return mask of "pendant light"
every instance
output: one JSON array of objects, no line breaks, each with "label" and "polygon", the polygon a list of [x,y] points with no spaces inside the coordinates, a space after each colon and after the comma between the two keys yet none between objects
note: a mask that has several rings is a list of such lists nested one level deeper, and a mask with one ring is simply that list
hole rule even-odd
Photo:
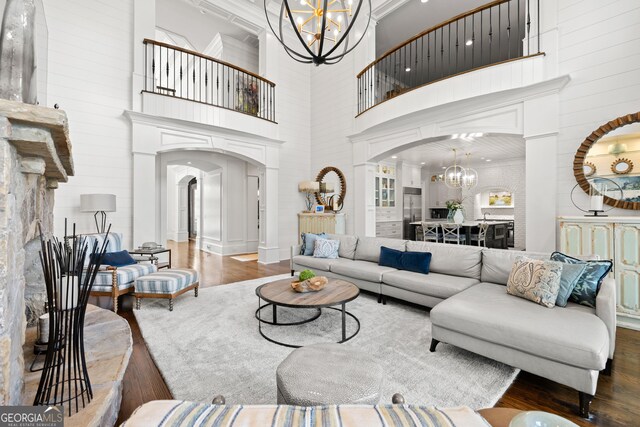
[{"label": "pendant light", "polygon": [[455,189],[460,188],[464,185],[463,184],[462,178],[465,171],[463,167],[457,164],[457,150],[453,148],[454,156],[454,164],[448,167],[445,171],[445,184],[447,187]]},{"label": "pendant light", "polygon": [[[283,46],[288,55],[298,62],[319,64],[335,64],[354,49],[360,43],[368,29],[371,19],[371,0],[281,0],[277,31],[272,24],[267,9],[267,0],[264,0],[264,7],[268,25],[276,38]],[[356,33],[354,29],[358,16],[366,15],[367,22],[363,32]],[[356,37],[355,42],[350,47],[350,37],[353,33]]]},{"label": "pendant light", "polygon": [[470,190],[477,186],[478,182],[478,172],[470,167],[470,159],[471,153],[466,153],[467,162],[467,166],[464,170],[462,177],[462,185],[465,189]]}]

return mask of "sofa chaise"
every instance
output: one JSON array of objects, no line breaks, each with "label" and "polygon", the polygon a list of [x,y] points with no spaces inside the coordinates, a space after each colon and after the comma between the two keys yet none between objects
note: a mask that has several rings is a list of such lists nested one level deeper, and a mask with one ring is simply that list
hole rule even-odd
[{"label": "sofa chaise", "polygon": [[[603,279],[596,303],[596,308],[570,303],[565,307],[548,308],[508,294],[505,286],[515,259],[521,255],[536,259],[549,259],[550,254],[514,251],[448,244],[329,234],[328,238],[340,241],[338,259],[326,259],[300,255],[300,245],[291,247],[291,272],[311,269],[324,276],[349,280],[362,289],[378,295],[378,302],[384,302],[387,296],[431,307],[432,336],[431,351],[435,351],[439,342],[445,342],[574,388],[579,392],[580,415],[588,417],[590,403],[596,391],[599,372],[609,373],[615,349],[616,311],[615,282],[610,278]],[[377,265],[381,246],[403,251],[432,252],[429,274],[416,273]]]}]

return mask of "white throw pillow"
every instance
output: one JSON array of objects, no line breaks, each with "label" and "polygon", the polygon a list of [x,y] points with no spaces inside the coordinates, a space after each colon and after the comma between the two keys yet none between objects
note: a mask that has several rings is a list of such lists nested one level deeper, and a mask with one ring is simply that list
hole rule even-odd
[{"label": "white throw pillow", "polygon": [[336,259],[338,258],[339,244],[341,243],[337,240],[321,239],[317,239],[314,244],[314,248],[313,257],[317,258]]}]

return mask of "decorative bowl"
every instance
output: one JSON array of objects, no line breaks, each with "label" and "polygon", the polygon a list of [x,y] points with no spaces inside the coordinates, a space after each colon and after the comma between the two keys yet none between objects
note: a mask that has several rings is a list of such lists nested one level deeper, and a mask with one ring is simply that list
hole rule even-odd
[{"label": "decorative bowl", "polygon": [[327,278],[323,276],[317,276],[310,279],[302,281],[292,281],[291,286],[294,291],[301,293],[312,292],[316,292],[321,290],[325,287],[328,282]]}]

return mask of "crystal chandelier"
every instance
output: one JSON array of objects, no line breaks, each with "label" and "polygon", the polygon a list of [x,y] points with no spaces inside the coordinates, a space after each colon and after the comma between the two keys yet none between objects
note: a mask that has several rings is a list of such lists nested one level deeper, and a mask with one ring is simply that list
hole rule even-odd
[{"label": "crystal chandelier", "polygon": [[463,167],[457,164],[457,150],[453,148],[454,156],[454,164],[448,167],[445,171],[445,185],[451,188],[457,189],[463,187],[463,177],[465,170]]},{"label": "crystal chandelier", "polygon": [[[369,26],[371,18],[371,0],[281,0],[277,32],[272,24],[267,9],[267,0],[264,0],[266,18],[272,32],[290,56],[298,62],[319,64],[334,64],[338,62],[358,45],[363,38]],[[358,36],[353,46],[349,46],[349,39],[350,33],[355,32],[354,26],[360,13],[363,13],[363,4],[368,4],[367,22],[366,27]]]},{"label": "crystal chandelier", "polygon": [[470,159],[471,153],[466,153],[467,162],[467,166],[464,170],[462,177],[462,185],[465,189],[470,190],[477,186],[478,182],[478,172],[470,167]]}]

